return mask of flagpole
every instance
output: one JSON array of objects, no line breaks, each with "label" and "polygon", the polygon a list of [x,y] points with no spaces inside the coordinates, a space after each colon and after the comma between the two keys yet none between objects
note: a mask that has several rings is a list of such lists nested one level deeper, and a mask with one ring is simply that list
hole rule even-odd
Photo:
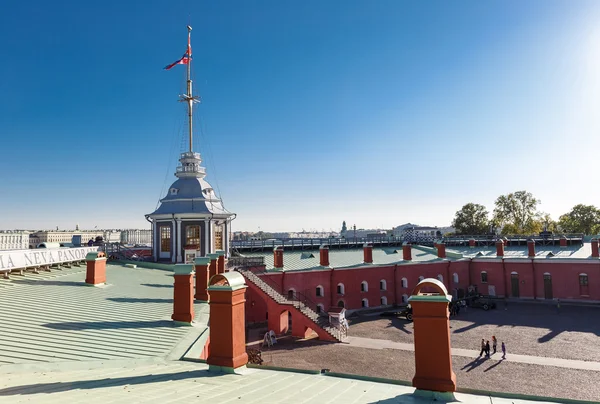
[{"label": "flagpole", "polygon": [[188,109],[189,131],[189,151],[192,152],[193,150],[193,142],[192,111],[193,97],[192,92],[191,69],[191,63],[192,63],[190,51],[191,45],[191,35],[192,27],[188,25],[187,27],[188,31],[188,52],[187,75],[187,93]]}]

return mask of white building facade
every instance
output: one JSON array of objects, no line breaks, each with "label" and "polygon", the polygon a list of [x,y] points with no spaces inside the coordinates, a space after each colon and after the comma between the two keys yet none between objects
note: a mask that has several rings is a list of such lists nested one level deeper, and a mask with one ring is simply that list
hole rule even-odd
[{"label": "white building facade", "polygon": [[124,244],[148,244],[148,245],[152,243],[152,230],[148,229],[126,229],[121,232],[121,237],[120,241]]},{"label": "white building facade", "polygon": [[0,231],[0,250],[12,250],[29,249],[29,231],[24,231],[17,230],[13,231]]}]

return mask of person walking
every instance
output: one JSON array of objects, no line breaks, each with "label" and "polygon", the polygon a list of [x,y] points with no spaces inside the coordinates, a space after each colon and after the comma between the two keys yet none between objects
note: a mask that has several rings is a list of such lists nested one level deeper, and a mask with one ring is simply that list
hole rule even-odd
[{"label": "person walking", "polygon": [[497,340],[495,336],[492,337],[492,341],[493,353],[495,354],[497,351]]},{"label": "person walking", "polygon": [[481,341],[481,351],[479,355],[479,357],[481,357],[485,351],[485,341],[483,338]]},{"label": "person walking", "polygon": [[502,359],[505,359],[506,353],[506,347],[504,342],[501,343],[501,347],[503,354]]},{"label": "person walking", "polygon": [[490,345],[489,341],[490,340],[486,341],[485,347],[486,357],[490,358]]},{"label": "person walking", "polygon": [[560,299],[557,299],[557,303],[556,307],[557,309],[557,313],[560,313]]}]

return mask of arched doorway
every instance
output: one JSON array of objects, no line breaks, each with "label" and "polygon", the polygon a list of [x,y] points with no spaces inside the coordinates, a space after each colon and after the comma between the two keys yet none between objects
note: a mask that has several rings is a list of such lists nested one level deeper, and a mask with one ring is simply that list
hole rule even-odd
[{"label": "arched doorway", "polygon": [[518,298],[519,297],[519,277],[517,272],[512,272],[511,275],[511,285],[512,297]]},{"label": "arched doorway", "polygon": [[551,274],[549,273],[544,273],[543,277],[544,281],[544,295],[545,299],[553,299],[552,280]]},{"label": "arched doorway", "polygon": [[341,301],[338,301],[337,306],[341,308],[345,308],[345,304],[343,300],[339,300]]}]

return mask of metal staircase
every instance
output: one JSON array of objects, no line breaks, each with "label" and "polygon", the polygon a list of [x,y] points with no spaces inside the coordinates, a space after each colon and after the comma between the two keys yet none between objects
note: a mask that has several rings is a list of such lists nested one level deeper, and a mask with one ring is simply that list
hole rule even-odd
[{"label": "metal staircase", "polygon": [[326,332],[339,342],[344,342],[348,334],[344,328],[340,329],[331,325],[327,316],[320,315],[307,305],[307,299],[303,295],[298,293],[295,299],[289,299],[284,296],[266,282],[260,277],[251,271],[243,267],[238,267],[233,269],[243,275],[244,277],[277,303],[281,305],[293,306],[313,323]]},{"label": "metal staircase", "polygon": [[109,259],[125,260],[134,261],[145,261],[151,258],[140,254],[141,251],[133,248],[128,247],[119,243],[105,243],[102,247]]}]

